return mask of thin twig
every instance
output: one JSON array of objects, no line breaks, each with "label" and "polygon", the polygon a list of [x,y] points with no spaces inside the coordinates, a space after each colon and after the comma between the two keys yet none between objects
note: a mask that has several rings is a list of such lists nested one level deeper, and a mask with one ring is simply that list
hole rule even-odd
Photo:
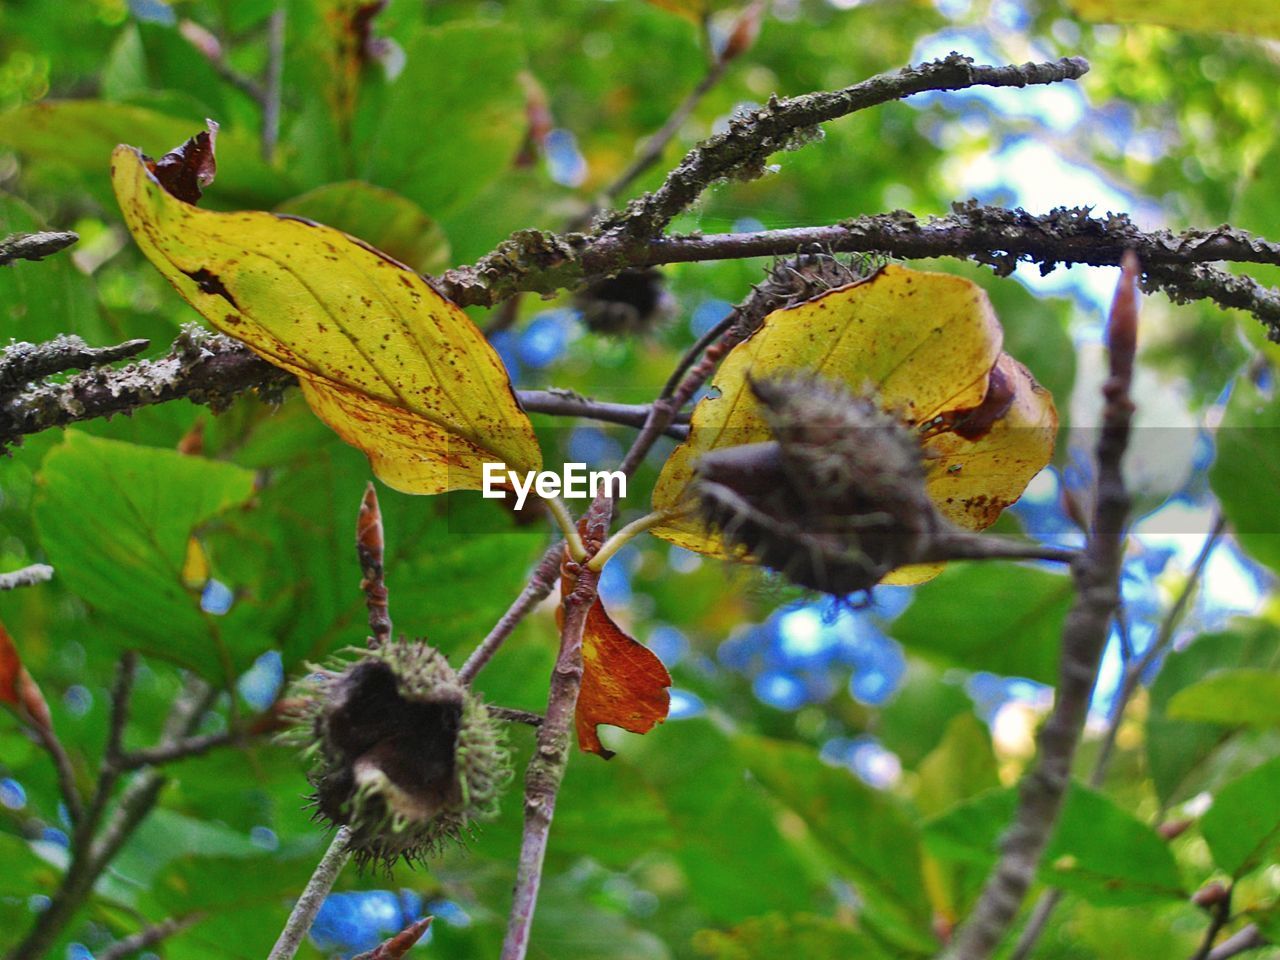
[{"label": "thin twig", "polygon": [[1213,949],[1214,943],[1219,934],[1230,920],[1232,912],[1231,908],[1232,888],[1228,886],[1220,899],[1215,900],[1209,908],[1210,920],[1200,945],[1189,960],[1207,960]]},{"label": "thin twig", "polygon": [[78,241],[78,234],[68,231],[52,231],[9,235],[0,239],[0,266],[6,265],[18,260],[38,261],[62,250]]},{"label": "thin twig", "polygon": [[520,594],[484,639],[471,654],[458,671],[459,680],[465,684],[470,684],[527,614],[548,596],[559,580],[560,563],[564,552],[564,541],[557,541],[545,553]]},{"label": "thin twig", "polygon": [[568,232],[578,230],[588,225],[596,212],[602,207],[615,201],[642,175],[653,167],[661,158],[664,151],[705,97],[722,79],[732,61],[722,58],[715,58],[710,64],[706,73],[699,82],[676,107],[660,129],[645,141],[630,164],[609,184],[601,192],[601,202],[572,221],[567,227]]},{"label": "thin twig", "polygon": [[34,585],[45,582],[51,579],[54,573],[54,568],[45,564],[35,564],[0,575],[0,591],[7,591]]},{"label": "thin twig", "polygon": [[264,99],[264,89],[257,81],[236,69],[228,62],[221,42],[205,27],[188,19],[182,19],[178,25],[178,32],[210,65],[222,80],[240,91],[261,106]]},{"label": "thin twig", "polygon": [[535,712],[500,706],[487,705],[488,713],[494,718],[508,722],[519,723],[536,727],[541,725],[546,718]]},{"label": "thin twig", "polygon": [[214,733],[184,738],[173,742],[127,752],[120,755],[116,762],[117,767],[122,773],[202,755],[222,746],[241,744],[246,738],[246,734],[239,730],[225,730]]},{"label": "thin twig", "polygon": [[[650,408],[649,404],[626,404],[606,402],[583,397],[568,391],[552,389],[548,390],[524,390],[517,393],[521,406],[528,412],[570,417],[577,417],[641,428],[646,421]],[[687,428],[674,424],[666,433],[676,439],[683,439],[687,434]]]},{"label": "thin twig", "polygon": [[195,912],[179,917],[169,918],[148,926],[97,951],[94,955],[97,960],[122,960],[157,944],[191,927],[203,919],[205,915],[200,912]]},{"label": "thin twig", "polygon": [[1242,953],[1268,945],[1269,941],[1255,924],[1249,924],[1210,951],[1206,960],[1228,960]]},{"label": "thin twig", "polygon": [[261,100],[262,119],[261,149],[263,158],[268,164],[274,161],[280,130],[283,70],[284,65],[286,17],[285,8],[282,4],[270,14],[267,26],[267,62]]},{"label": "thin twig", "polygon": [[1139,264],[1133,253],[1127,255],[1113,305],[1108,332],[1110,375],[1103,388],[1105,403],[1096,453],[1096,492],[1092,522],[1085,551],[1074,567],[1077,596],[1063,626],[1060,678],[1054,707],[1040,734],[1038,755],[1031,771],[1023,779],[1013,823],[1000,841],[1000,859],[988,878],[978,902],[943,956],[949,960],[986,960],[1010,929],[1034,878],[1042,854],[1058,817],[1070,780],[1072,762],[1082,734],[1099,665],[1119,600],[1126,525],[1131,502],[1120,467],[1128,444],[1134,407],[1130,396],[1137,331]]},{"label": "thin twig", "polygon": [[350,857],[348,829],[344,826],[339,828],[333,840],[312,874],[304,890],[294,906],[286,923],[267,960],[292,960],[327,896]]},{"label": "thin twig", "polygon": [[68,754],[53,729],[43,724],[37,723],[30,726],[42,747],[50,756],[56,772],[60,793],[66,806],[68,816],[73,826],[77,824],[83,819],[85,812],[82,798],[76,783],[75,770]]},{"label": "thin twig", "polygon": [[[48,905],[36,918],[32,930],[6,954],[6,960],[37,960],[45,956],[88,897],[98,879],[154,806],[165,783],[165,778],[153,769],[146,769],[134,777],[122,792],[113,813],[98,832],[96,827],[108,804],[118,773],[113,766],[127,714],[128,693],[133,680],[132,656],[127,654],[117,675],[114,692],[121,697],[114,703],[107,749],[104,754],[103,766],[89,811],[73,833],[69,865]],[[202,681],[192,678],[171,709],[160,742],[164,743],[190,736],[213,702],[217,691]]]},{"label": "thin twig", "polygon": [[362,574],[360,585],[365,597],[370,630],[369,647],[378,648],[391,639],[393,630],[388,604],[388,594],[384,578],[384,561],[385,545],[382,518],[374,484],[370,482],[366,487],[358,513],[356,536],[357,555]]}]

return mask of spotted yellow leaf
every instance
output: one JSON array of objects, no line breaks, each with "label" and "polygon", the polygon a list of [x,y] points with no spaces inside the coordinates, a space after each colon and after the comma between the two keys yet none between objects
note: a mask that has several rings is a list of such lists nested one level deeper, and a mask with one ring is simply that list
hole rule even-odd
[{"label": "spotted yellow leaf", "polygon": [[[683,547],[722,558],[737,555],[686,508],[699,457],[714,449],[771,439],[749,381],[792,371],[811,371],[877,399],[881,407],[918,432],[925,457],[926,490],[943,515],[965,529],[987,528],[1051,459],[1058,418],[1050,396],[1015,359],[1002,352],[1003,331],[983,289],[963,278],[890,266],[867,280],[838,288],[816,299],[771,313],[752,337],[735,347],[725,359],[713,383],[717,395],[702,400],[694,410],[688,439],[674,451],[660,474],[653,494],[654,508],[673,515],[652,532]],[[940,566],[901,567],[884,582],[916,583],[934,576]]]},{"label": "spotted yellow leaf", "polygon": [[121,145],[113,154],[111,178],[126,222],[142,251],[177,289],[216,329],[242,340],[259,355],[298,376],[304,394],[315,413],[344,439],[368,454],[375,474],[391,487],[408,493],[431,494],[457,489],[480,489],[484,461],[500,461],[519,471],[541,469],[541,455],[529,421],[518,405],[501,360],[462,310],[436,292],[423,277],[361,241],[336,230],[296,218],[264,212],[226,213],[202,209],[173,196],[157,181],[137,149]]}]

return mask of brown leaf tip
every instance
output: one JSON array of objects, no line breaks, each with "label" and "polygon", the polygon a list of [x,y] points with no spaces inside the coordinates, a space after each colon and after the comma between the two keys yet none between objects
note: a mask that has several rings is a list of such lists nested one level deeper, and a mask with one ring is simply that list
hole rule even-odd
[{"label": "brown leaf tip", "polygon": [[219,126],[214,120],[206,120],[207,130],[199,133],[157,160],[143,157],[148,169],[164,189],[178,199],[190,204],[197,204],[206,188],[213,182],[216,174],[215,143]]}]

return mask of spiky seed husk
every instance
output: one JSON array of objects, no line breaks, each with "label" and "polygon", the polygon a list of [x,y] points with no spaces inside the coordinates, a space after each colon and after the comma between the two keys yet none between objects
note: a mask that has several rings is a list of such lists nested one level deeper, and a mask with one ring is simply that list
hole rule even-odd
[{"label": "spiky seed husk", "polygon": [[393,864],[397,859],[422,860],[450,840],[464,842],[476,822],[496,817],[498,796],[510,777],[509,758],[498,726],[482,702],[462,683],[440,653],[424,642],[399,640],[373,650],[357,650],[352,658],[315,671],[291,693],[307,704],[291,737],[308,757],[317,818],[350,828],[352,849],[359,862]]},{"label": "spiky seed husk", "polygon": [[773,440],[713,451],[700,459],[696,489],[704,521],[759,562],[800,585],[839,596],[868,590],[896,567],[921,560],[943,522],[924,488],[923,454],[917,438],[892,415],[880,410],[869,398],[853,394],[844,386],[809,375],[792,375],[752,383]]},{"label": "spiky seed husk", "polygon": [[576,294],[575,302],[587,327],[595,332],[614,335],[643,333],[651,331],[674,316],[676,309],[675,299],[666,288],[664,275],[656,268],[625,270],[614,276],[594,281]]}]

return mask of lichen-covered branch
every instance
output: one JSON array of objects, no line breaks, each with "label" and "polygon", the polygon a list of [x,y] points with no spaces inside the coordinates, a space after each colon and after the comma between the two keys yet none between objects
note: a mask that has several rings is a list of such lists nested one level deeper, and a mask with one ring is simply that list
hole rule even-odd
[{"label": "lichen-covered branch", "polygon": [[50,580],[54,574],[54,570],[51,566],[44,564],[33,564],[14,571],[0,574],[0,592],[31,586]]},{"label": "lichen-covered branch", "polygon": [[692,149],[658,189],[630,203],[625,209],[598,221],[599,233],[617,231],[631,237],[655,237],[675,216],[690,206],[711,184],[724,179],[754,179],[764,174],[766,160],[774,153],[804,145],[819,135],[819,125],[864,109],[926,91],[954,90],[977,86],[1024,86],[1078,79],[1090,69],[1084,58],[1068,58],[1052,62],[1002,66],[975,65],[972,59],[954,52],[942,59],[880,75],[837,91],[813,93],[788,99],[772,98],[766,107],[731,119],[727,130],[712,137]]},{"label": "lichen-covered branch", "polygon": [[89,347],[79,336],[61,335],[52,340],[37,344],[25,342],[14,343],[0,351],[0,395],[22,388],[25,384],[70,370],[85,370],[135,356],[150,346],[150,341],[143,339],[132,340],[113,346],[98,348]]},{"label": "lichen-covered branch", "polygon": [[1034,877],[1044,850],[1058,818],[1070,780],[1072,763],[1082,734],[1102,654],[1119,601],[1119,588],[1130,499],[1120,470],[1132,423],[1133,405],[1130,395],[1137,333],[1139,265],[1132,252],[1125,257],[1123,273],[1112,308],[1108,334],[1111,373],[1103,388],[1105,402],[1096,453],[1097,475],[1092,521],[1086,546],[1074,569],[1076,598],[1063,626],[1060,676],[1053,709],[1040,734],[1037,759],[1021,783],[1015,819],[1000,841],[1000,857],[975,907],[943,956],[948,960],[984,960],[994,952],[1012,926]]},{"label": "lichen-covered branch", "polygon": [[156,360],[143,360],[120,369],[94,369],[59,383],[39,383],[0,400],[0,450],[18,441],[22,436],[88,419],[107,417],[180,398],[212,406],[215,410],[224,408],[238,395],[251,389],[272,397],[293,380],[292,375],[261,360],[236,341],[192,325],[185,328],[166,357]]},{"label": "lichen-covered branch", "polygon": [[68,231],[51,231],[9,235],[0,239],[0,267],[18,260],[38,261],[62,250],[78,241],[78,234]]}]

